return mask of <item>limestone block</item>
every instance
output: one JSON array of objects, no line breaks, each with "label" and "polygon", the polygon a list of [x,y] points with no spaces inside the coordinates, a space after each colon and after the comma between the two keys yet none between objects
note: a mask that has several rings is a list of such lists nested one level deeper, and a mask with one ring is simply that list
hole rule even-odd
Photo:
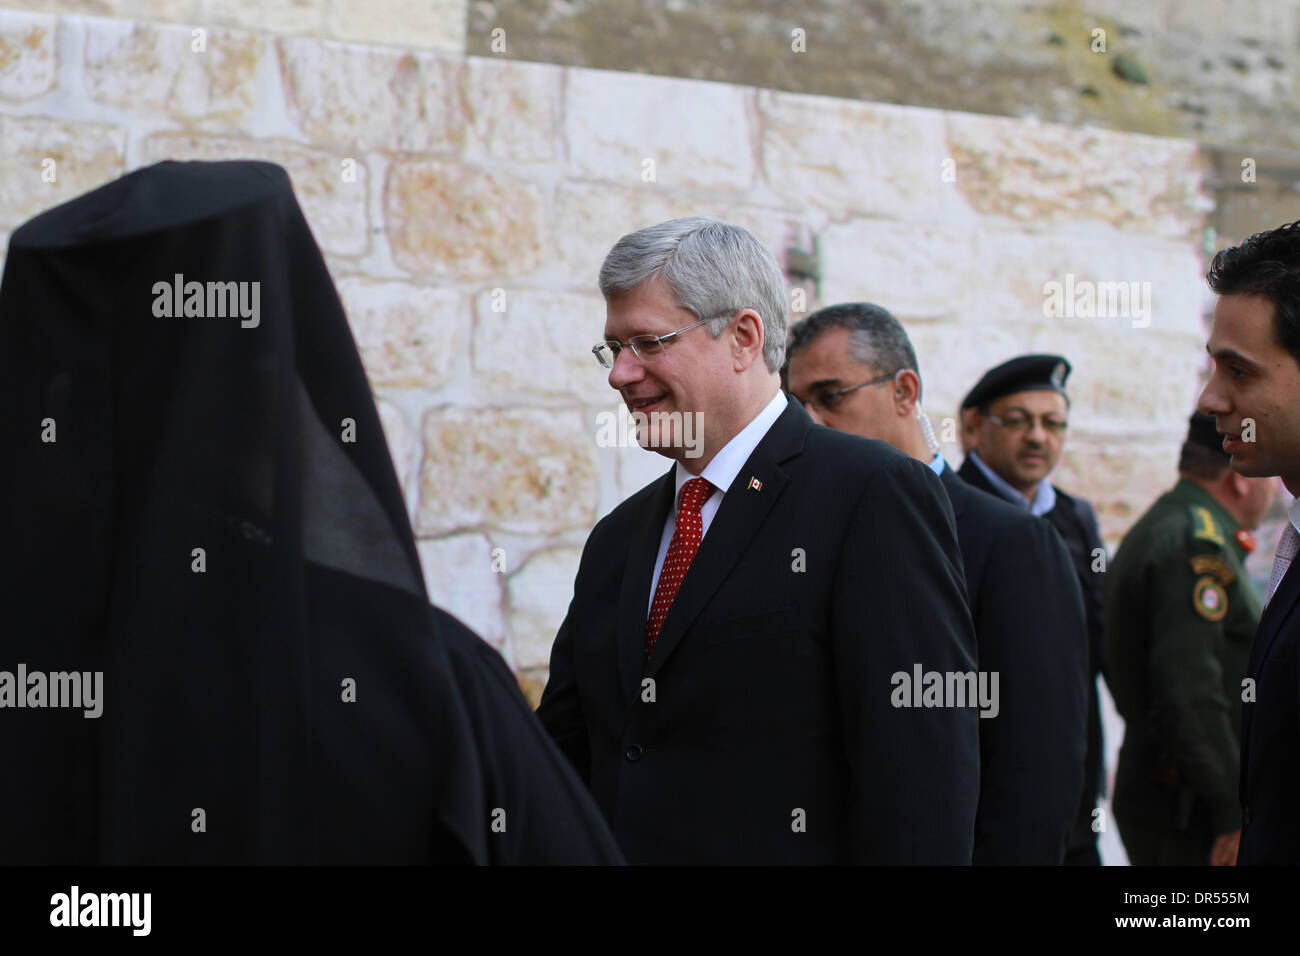
[{"label": "limestone block", "polygon": [[[565,104],[565,133],[568,149],[568,175],[572,178],[603,180],[629,186],[643,184],[665,189],[697,189],[723,193],[744,191],[752,185],[756,172],[748,99],[753,94],[745,88],[634,74],[572,69],[568,70]],[[654,183],[644,182],[651,169],[646,161],[653,161]]]},{"label": "limestone block", "polygon": [[55,17],[0,10],[0,100],[20,101],[35,98],[54,88],[58,66]]},{"label": "limestone block", "polygon": [[467,297],[453,290],[431,288],[352,275],[338,281],[338,289],[369,378],[376,387],[436,390],[447,384],[457,363],[468,348],[473,313]]},{"label": "limestone block", "polygon": [[257,34],[234,30],[87,18],[84,75],[86,90],[94,102],[136,111],[150,111],[164,114],[176,121],[209,129],[244,129],[257,101],[257,75],[260,61],[269,51],[270,40]]},{"label": "limestone block", "polygon": [[608,385],[608,371],[601,368],[590,350],[602,337],[605,314],[604,300],[600,296],[545,292],[523,289],[516,291],[507,285],[481,294],[477,299],[474,338],[474,368],[477,385],[496,391],[523,392],[572,397],[587,401],[612,403],[619,401],[617,392]]},{"label": "limestone block", "polygon": [[948,143],[956,162],[957,185],[970,206],[981,215],[1040,228],[1064,224],[1105,223],[1124,231],[1184,240],[1200,231],[1208,205],[1202,193],[1202,175],[1195,142],[1055,124],[1029,123],[1021,120],[954,112],[947,115]]},{"label": "limestone block", "polygon": [[472,160],[485,159],[525,163],[550,163],[557,151],[562,69],[549,65],[469,56],[463,76],[463,101],[467,116],[466,157]]},{"label": "limestone block", "polygon": [[568,609],[581,556],[581,548],[554,548],[533,555],[523,567],[509,577],[507,587],[509,609],[508,622],[513,641],[513,664],[520,669],[548,667],[552,644]]},{"label": "limestone block", "polygon": [[464,124],[458,88],[460,65],[455,61],[428,54],[299,38],[281,38],[277,46],[288,112],[311,142],[354,145],[384,150],[411,152],[450,152],[458,148]]},{"label": "limestone block", "polygon": [[418,275],[448,276],[464,279],[500,279],[523,276],[539,267],[548,244],[542,191],[536,184],[507,173],[438,160],[396,161],[389,170],[384,199],[387,231],[394,260],[400,268]]},{"label": "limestone block", "polygon": [[124,170],[125,131],[112,125],[35,116],[15,117],[0,115],[0,229],[10,229],[34,215],[115,178]]},{"label": "limestone block", "polygon": [[594,523],[599,491],[591,442],[579,414],[573,410],[535,408],[481,409],[442,407],[429,410],[424,420],[424,452],[417,526],[421,536],[438,535],[461,529],[485,526],[508,532],[546,535],[570,529],[590,528]]},{"label": "limestone block", "polygon": [[795,208],[811,205],[827,212],[834,220],[857,214],[914,220],[933,219],[940,211],[942,195],[942,164],[947,155],[943,114],[933,110],[765,91],[759,93],[759,108],[763,121],[762,158],[764,177],[774,191]]}]

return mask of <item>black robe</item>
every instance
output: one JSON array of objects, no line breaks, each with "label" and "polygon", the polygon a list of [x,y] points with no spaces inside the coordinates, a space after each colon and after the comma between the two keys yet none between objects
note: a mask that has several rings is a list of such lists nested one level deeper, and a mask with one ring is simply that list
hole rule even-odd
[{"label": "black robe", "polygon": [[620,856],[599,812],[531,714],[500,659],[453,619],[428,607],[413,535],[369,387],[334,287],[283,169],[264,162],[159,163],[39,215],[12,234],[0,295],[0,572],[7,623],[0,635],[0,671],[103,673],[99,718],[71,708],[0,709],[0,863],[362,863],[615,862]]}]

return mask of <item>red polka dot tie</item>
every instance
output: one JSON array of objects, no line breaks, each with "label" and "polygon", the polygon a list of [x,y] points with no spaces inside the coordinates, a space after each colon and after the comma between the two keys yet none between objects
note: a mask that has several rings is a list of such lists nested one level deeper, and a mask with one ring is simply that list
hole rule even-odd
[{"label": "red polka dot tie", "polygon": [[659,578],[647,623],[646,642],[646,660],[649,660],[671,605],[702,540],[702,507],[716,489],[705,478],[694,478],[687,481],[681,489],[674,530]]}]

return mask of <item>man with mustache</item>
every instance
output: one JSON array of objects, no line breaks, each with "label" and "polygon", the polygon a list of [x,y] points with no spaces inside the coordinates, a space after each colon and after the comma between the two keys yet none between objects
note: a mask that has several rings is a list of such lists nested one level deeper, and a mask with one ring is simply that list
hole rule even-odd
[{"label": "man with mustache", "polygon": [[[644,413],[638,441],[674,462],[668,471],[596,524],[584,549],[568,614],[553,645],[549,679],[537,715],[589,785],[630,862],[722,864],[969,864],[979,783],[978,709],[933,698],[900,700],[898,675],[975,673],[974,640],[950,506],[938,477],[928,467],[888,446],[815,426],[802,407],[779,391],[787,324],[787,290],[776,258],[748,231],[712,217],[670,220],[624,236],[609,252],[599,275],[608,315],[594,354],[630,410]],[[686,448],[676,423],[701,413],[703,445]]]},{"label": "man with mustache", "polygon": [[[1255,235],[1215,256],[1208,274],[1209,286],[1218,295],[1208,347],[1214,370],[1199,399],[1199,410],[1213,416],[1234,470],[1245,476],[1279,476],[1290,494],[1300,496],[1300,221]],[[1263,614],[1252,644],[1243,689],[1240,791],[1243,817],[1237,864],[1300,865],[1300,709],[1296,693],[1300,678],[1300,578],[1293,561],[1300,539],[1300,498],[1290,504],[1289,519],[1277,548]]]},{"label": "man with mustache", "polygon": [[1045,518],[1057,530],[1070,552],[1084,598],[1090,650],[1088,740],[1083,791],[1076,820],[1067,844],[1066,865],[1100,865],[1093,811],[1103,786],[1100,708],[1096,679],[1106,671],[1102,616],[1102,573],[1105,568],[1105,553],[1092,507],[1085,499],[1072,497],[1047,480],[1061,458],[1068,426],[1069,403],[1064,386],[1072,367],[1061,355],[1033,354],[1016,357],[986,372],[961,404],[970,449],[958,475],[975,486]]}]

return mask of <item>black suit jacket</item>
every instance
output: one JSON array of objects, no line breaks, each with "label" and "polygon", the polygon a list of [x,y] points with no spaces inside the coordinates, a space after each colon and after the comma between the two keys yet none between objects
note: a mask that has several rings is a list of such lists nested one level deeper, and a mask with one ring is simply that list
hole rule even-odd
[{"label": "black suit jacket", "polygon": [[630,863],[969,863],[978,791],[978,715],[973,707],[902,707],[897,672],[974,672],[974,643],[950,505],[938,479],[929,469],[887,445],[815,426],[801,406],[791,400],[745,464],[727,492],[667,616],[651,662],[643,663],[651,576],[675,488],[673,470],[625,501],[593,529],[583,553],[571,606],[553,647],[549,682],[537,713],[593,791]]},{"label": "black suit jacket", "polygon": [[1254,682],[1254,701],[1242,703],[1241,791],[1243,827],[1238,856],[1238,865],[1278,864],[1300,865],[1300,715],[1298,711],[1300,620],[1300,560],[1292,563],[1265,610],[1252,645],[1247,677]]},{"label": "black suit jacket", "polygon": [[[1072,497],[1054,485],[1056,505],[1042,518],[1056,530],[1069,551],[1083,598],[1088,634],[1089,664],[1088,695],[1087,746],[1083,784],[1068,848],[1075,849],[1090,847],[1096,843],[1096,832],[1092,829],[1093,813],[1103,789],[1103,745],[1097,677],[1105,675],[1105,648],[1102,605],[1102,574],[1093,570],[1097,548],[1104,550],[1093,508],[1085,499]],[[997,492],[975,463],[967,457],[959,471],[962,478],[979,489],[998,497]]]},{"label": "black suit jacket", "polygon": [[974,849],[975,864],[1060,865],[1064,858],[1067,836],[1076,818],[1084,774],[1088,704],[1088,643],[1082,598],[1068,550],[1050,526],[1024,510],[971,486],[946,465],[941,477],[954,511],[981,671],[999,673],[1000,703],[998,716],[980,719],[981,780]]}]

